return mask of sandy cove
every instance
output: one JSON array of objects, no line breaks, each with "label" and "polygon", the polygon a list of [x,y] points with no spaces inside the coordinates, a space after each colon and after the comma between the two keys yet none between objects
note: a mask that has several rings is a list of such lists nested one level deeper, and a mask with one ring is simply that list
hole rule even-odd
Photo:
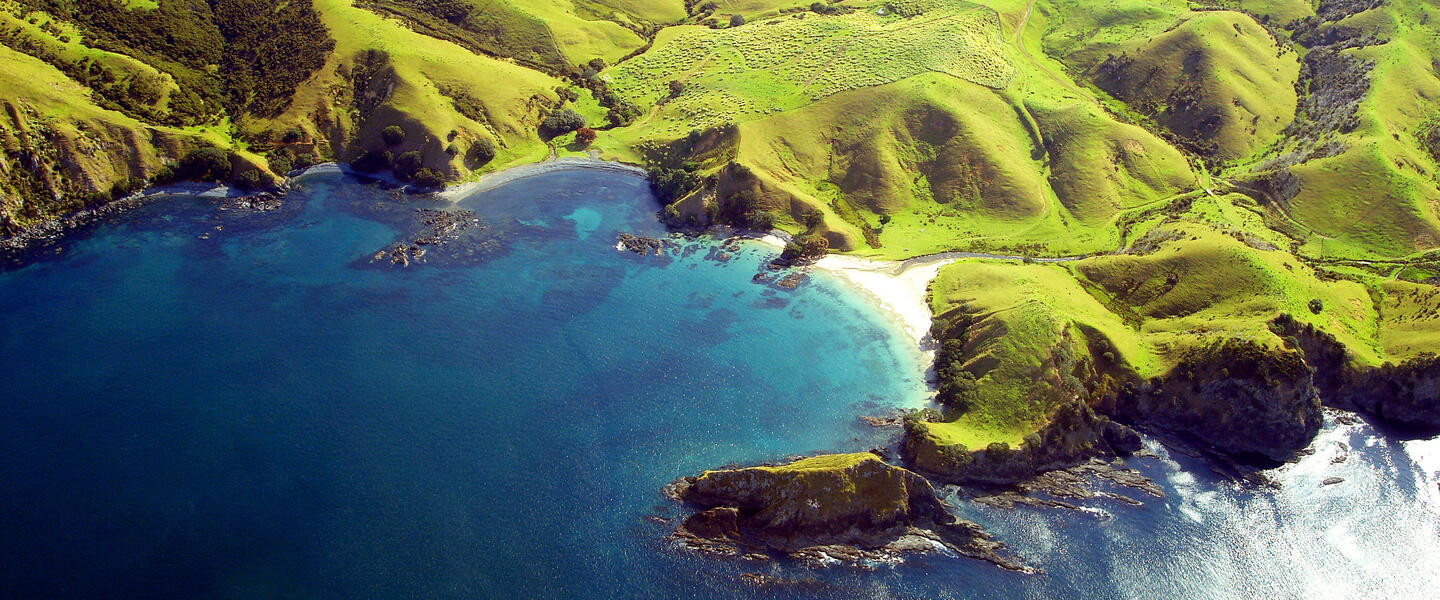
[{"label": "sandy cove", "polygon": [[[930,308],[928,287],[944,266],[959,259],[948,257],[924,257],[901,261],[881,260],[838,254],[830,254],[813,263],[814,268],[833,275],[843,282],[860,291],[894,318],[919,350],[927,354],[933,352],[933,342],[929,335],[933,315]],[[787,240],[773,233],[751,238],[777,248],[783,248]]]},{"label": "sandy cove", "polygon": [[826,256],[815,263],[815,267],[830,273],[865,293],[888,312],[895,316],[919,349],[929,351],[933,343],[929,336],[933,315],[930,307],[928,287],[942,268],[954,259],[943,259],[916,263],[875,260],[852,256],[832,254]]},{"label": "sandy cove", "polygon": [[577,157],[564,157],[540,162],[520,165],[484,175],[475,181],[447,187],[436,195],[452,202],[456,202],[474,194],[499,187],[516,181],[557,171],[574,170],[587,170],[611,172],[641,178],[647,177],[647,171],[639,167],[619,162]]}]

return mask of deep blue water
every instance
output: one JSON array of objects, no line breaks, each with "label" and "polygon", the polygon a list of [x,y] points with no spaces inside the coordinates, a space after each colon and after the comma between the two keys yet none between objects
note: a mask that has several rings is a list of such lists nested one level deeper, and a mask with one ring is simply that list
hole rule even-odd
[{"label": "deep blue water", "polygon": [[[1169,454],[1135,463],[1164,487],[1168,497],[1135,509],[1104,499],[1086,502],[1087,511],[991,510],[952,497],[958,513],[985,525],[1046,575],[1021,577],[975,561],[936,556],[866,571],[727,562],[674,551],[662,541],[670,526],[650,519],[680,514],[658,492],[667,481],[717,465],[773,460],[802,452],[868,450],[894,433],[863,426],[856,417],[926,401],[918,355],[894,324],[857,293],[819,273],[791,292],[751,281],[775,251],[751,243],[721,261],[714,241],[687,242],[684,255],[669,261],[615,250],[617,232],[661,235],[644,182],[613,174],[562,172],[516,182],[460,202],[505,235],[504,252],[478,264],[390,269],[365,264],[406,226],[394,218],[435,201],[411,198],[397,211],[391,193],[334,175],[309,176],[278,213],[245,216],[198,197],[165,199],[67,242],[63,255],[0,276],[0,598],[518,598],[1433,597],[1440,584],[1440,497],[1433,472],[1440,457],[1436,442],[1392,442],[1365,426],[1327,425],[1313,457],[1275,472],[1279,490],[1256,490],[1223,482],[1194,460]],[[783,589],[747,587],[735,575],[753,570],[800,580]],[[1351,448],[1347,462],[1330,462],[1342,443]],[[1348,481],[1323,488],[1318,481],[1333,474]]]}]

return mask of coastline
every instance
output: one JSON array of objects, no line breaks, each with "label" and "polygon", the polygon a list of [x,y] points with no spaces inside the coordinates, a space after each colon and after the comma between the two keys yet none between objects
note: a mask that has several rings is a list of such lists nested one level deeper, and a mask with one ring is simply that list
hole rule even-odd
[{"label": "coastline", "polygon": [[[879,260],[839,254],[829,254],[810,265],[815,269],[830,275],[863,295],[891,319],[912,343],[912,347],[921,355],[926,371],[933,365],[934,342],[929,333],[933,317],[929,302],[929,284],[938,274],[939,270],[958,259],[947,257],[900,261]],[[771,232],[749,238],[780,250],[786,243],[783,232]]]},{"label": "coastline", "polygon": [[565,170],[592,170],[608,172],[642,178],[648,177],[648,172],[640,167],[623,163],[598,159],[577,157],[564,157],[519,165],[483,175],[476,181],[450,186],[436,193],[436,196],[453,203],[475,194],[528,178]]},{"label": "coastline", "polygon": [[831,254],[820,259],[813,266],[831,274],[868,296],[897,321],[919,350],[929,355],[933,354],[934,341],[930,334],[933,315],[929,302],[929,286],[943,266],[952,263],[953,259],[932,261],[915,265],[906,265],[900,262],[882,261],[845,255]]},{"label": "coastline", "polygon": [[[146,188],[119,199],[33,224],[13,235],[0,239],[0,260],[7,260],[55,243],[73,232],[105,218],[121,214],[144,205],[154,198],[179,195],[207,198],[233,198],[286,191],[292,182],[311,175],[336,173],[382,181],[391,185],[408,186],[386,173],[363,173],[353,170],[346,163],[326,162],[287,174],[275,187],[247,192],[221,183],[203,182],[178,182]],[[649,174],[640,167],[617,162],[577,157],[566,157],[519,165],[485,175],[476,181],[449,186],[433,194],[451,203],[473,194],[527,178],[563,170],[600,170],[644,178]]]}]

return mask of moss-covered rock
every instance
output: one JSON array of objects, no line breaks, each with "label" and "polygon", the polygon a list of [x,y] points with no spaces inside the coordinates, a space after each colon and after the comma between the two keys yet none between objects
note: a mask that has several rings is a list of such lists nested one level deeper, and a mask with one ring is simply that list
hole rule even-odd
[{"label": "moss-covered rock", "polygon": [[1104,435],[1107,427],[1113,425],[1106,417],[1097,414],[1083,402],[1077,401],[1060,405],[1045,425],[1027,437],[1023,443],[1013,448],[1005,443],[993,443],[983,449],[969,449],[951,444],[939,444],[933,437],[914,430],[918,424],[907,420],[907,433],[902,450],[907,460],[919,470],[956,483],[976,483],[1003,484],[1026,480],[1048,471],[1070,467],[1095,456],[1112,456],[1117,453],[1108,444]]},{"label": "moss-covered rock", "polygon": [[697,477],[680,478],[667,489],[671,496],[700,509],[679,525],[671,538],[693,549],[732,555],[777,551],[798,559],[820,561],[886,557],[909,552],[927,552],[944,548],[1013,569],[1024,570],[1018,563],[997,554],[1001,546],[974,524],[959,522],[947,511],[928,481],[913,472],[887,464],[871,453],[814,456],[784,465],[708,471]]}]

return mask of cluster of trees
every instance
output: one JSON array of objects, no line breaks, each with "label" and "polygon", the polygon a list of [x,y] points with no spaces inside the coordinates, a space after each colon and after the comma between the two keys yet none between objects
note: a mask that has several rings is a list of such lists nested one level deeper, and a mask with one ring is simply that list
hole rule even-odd
[{"label": "cluster of trees", "polygon": [[674,168],[660,166],[651,166],[648,177],[652,191],[660,201],[662,205],[668,205],[701,187],[704,182],[704,178],[696,172],[696,166],[692,163],[686,163]]},{"label": "cluster of trees", "polygon": [[415,9],[452,23],[457,24],[463,23],[470,15],[474,7],[463,0],[410,0],[409,4],[413,5]]},{"label": "cluster of trees", "polygon": [[641,112],[638,107],[624,100],[610,89],[608,83],[599,74],[606,66],[605,60],[596,57],[582,66],[579,76],[575,78],[576,84],[589,90],[601,106],[607,108],[607,124],[611,127],[621,127],[631,124],[640,116]]},{"label": "cluster of trees", "polygon": [[568,108],[561,108],[551,113],[542,120],[539,127],[540,133],[547,137],[554,137],[586,127],[587,123],[584,117],[573,110]]},{"label": "cluster of trees", "polygon": [[[132,80],[124,90],[135,101],[129,102],[114,89],[96,91],[128,112],[143,104],[150,104],[151,113],[131,115],[165,124],[182,125],[210,122],[228,112],[232,117],[247,113],[270,116],[284,110],[295,87],[321,66],[335,46],[309,0],[296,0],[278,4],[265,0],[159,0],[156,9],[131,11],[122,0],[18,0],[23,8],[42,11],[79,27],[88,46],[132,56],[168,75],[179,88],[163,113],[153,109],[163,91],[163,80]],[[93,72],[102,89],[105,75]]]},{"label": "cluster of trees", "polygon": [[962,412],[972,406],[978,398],[976,380],[973,374],[963,367],[966,360],[964,352],[967,331],[972,323],[970,316],[962,314],[952,320],[936,319],[931,330],[932,337],[939,341],[935,359],[935,365],[938,384],[937,402]]},{"label": "cluster of trees", "polygon": [[814,13],[826,15],[839,14],[850,14],[854,9],[847,7],[816,1],[809,5],[809,11]]},{"label": "cluster of trees", "polygon": [[395,155],[391,151],[378,149],[365,152],[350,163],[352,168],[363,173],[374,173],[388,169],[400,180],[408,182],[418,187],[431,188],[444,186],[445,178],[441,173],[426,166],[421,152],[414,150]]},{"label": "cluster of trees", "polygon": [[[1424,149],[1430,153],[1437,163],[1440,163],[1440,119],[1433,119],[1427,126],[1423,128],[1419,136],[1420,143]],[[1437,72],[1440,72],[1440,65],[1437,65]]]},{"label": "cluster of trees", "polygon": [[[167,77],[141,70],[117,70],[85,55],[73,60],[54,51],[49,43],[32,37],[22,28],[0,29],[0,44],[39,59],[55,67],[70,78],[86,86],[93,92],[96,104],[141,120],[179,125],[191,125],[200,121],[202,104],[193,93],[176,94],[172,96],[168,111],[161,108],[160,103],[169,87]],[[46,21],[45,26],[54,22]]]},{"label": "cluster of trees", "polygon": [[568,61],[545,23],[502,0],[356,0],[356,6],[405,21],[410,28],[426,35],[451,42],[477,53],[514,60],[518,64],[559,77],[572,77],[577,71]]},{"label": "cluster of trees", "polygon": [[762,207],[760,203],[760,197],[754,192],[750,190],[741,190],[730,194],[718,202],[711,217],[716,222],[739,227],[764,231],[772,229],[775,224],[775,215]]},{"label": "cluster of trees", "polygon": [[824,256],[828,253],[829,244],[827,239],[821,235],[812,232],[796,237],[786,244],[780,257],[781,261],[792,263],[818,259]]},{"label": "cluster of trees", "polygon": [[297,153],[290,149],[282,147],[271,151],[266,156],[270,170],[277,175],[283,175],[297,169],[305,169],[311,167],[317,162],[313,153],[307,152]]}]

